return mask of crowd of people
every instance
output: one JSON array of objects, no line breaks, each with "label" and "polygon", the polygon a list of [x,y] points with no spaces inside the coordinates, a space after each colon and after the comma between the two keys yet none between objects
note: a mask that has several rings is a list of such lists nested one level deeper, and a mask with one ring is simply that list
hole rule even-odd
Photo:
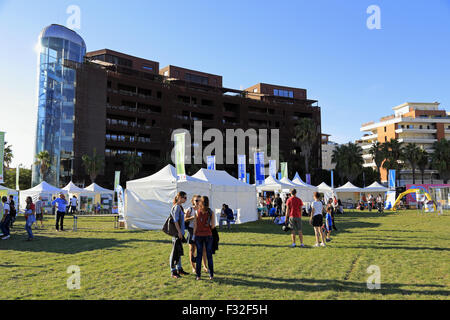
[{"label": "crowd of people", "polygon": [[309,207],[306,207],[302,200],[298,197],[296,189],[293,189],[284,196],[277,194],[273,197],[268,196],[267,198],[260,197],[259,202],[259,206],[265,206],[269,216],[273,217],[276,224],[283,225],[283,230],[287,231],[291,231],[291,236],[292,242],[291,247],[297,247],[296,239],[297,235],[300,243],[299,246],[304,248],[301,217],[305,216],[309,217],[309,222],[314,228],[316,242],[314,246],[317,247],[321,246],[325,247],[327,242],[331,241],[331,234],[332,230],[338,231],[335,222],[335,214],[340,213],[344,213],[342,202],[336,197],[331,198],[325,203],[318,192],[314,192],[314,200]]},{"label": "crowd of people", "polygon": [[377,209],[381,214],[383,211],[384,205],[384,201],[382,195],[378,194],[375,198],[372,194],[368,194],[366,198],[366,194],[362,194],[361,197],[356,206],[356,209],[362,211],[366,209],[371,212],[373,209]]},{"label": "crowd of people", "polygon": [[[24,215],[25,219],[25,228],[28,236],[26,240],[30,241],[34,239],[33,231],[32,230],[33,224],[35,224],[34,229],[44,228],[44,203],[41,196],[33,203],[32,197],[28,196],[25,201]],[[13,196],[8,197],[2,196],[0,204],[0,236],[2,240],[10,239],[11,235],[10,233],[16,220],[17,211]],[[52,207],[52,213],[55,217],[55,229],[58,231],[64,231],[64,218],[67,213],[77,213],[77,199],[75,195],[68,201],[66,200],[65,196],[62,192],[58,198],[54,197],[51,203]]]},{"label": "crowd of people", "polygon": [[[170,256],[170,268],[172,278],[177,278],[190,274],[182,268],[181,256],[183,256],[183,243],[189,243],[189,259],[192,267],[192,271],[196,276],[196,280],[201,280],[202,264],[203,261],[203,271],[208,272],[210,281],[214,279],[214,270],[213,255],[218,248],[219,237],[216,227],[216,220],[214,212],[209,208],[209,198],[206,196],[194,195],[190,201],[190,206],[184,210],[183,206],[187,201],[187,193],[180,191],[173,201],[173,205],[171,211],[171,216],[175,225],[178,234],[172,238],[172,250]],[[220,220],[229,222],[233,214],[231,209],[225,204],[223,204]],[[187,237],[184,236],[187,230]]]}]

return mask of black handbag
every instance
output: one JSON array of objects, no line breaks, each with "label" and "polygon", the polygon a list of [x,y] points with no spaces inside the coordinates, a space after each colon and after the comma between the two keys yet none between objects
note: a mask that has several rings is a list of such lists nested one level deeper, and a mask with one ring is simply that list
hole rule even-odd
[{"label": "black handbag", "polygon": [[174,237],[178,236],[178,231],[173,220],[173,218],[171,214],[170,214],[165,223],[163,226],[162,231],[168,235]]}]

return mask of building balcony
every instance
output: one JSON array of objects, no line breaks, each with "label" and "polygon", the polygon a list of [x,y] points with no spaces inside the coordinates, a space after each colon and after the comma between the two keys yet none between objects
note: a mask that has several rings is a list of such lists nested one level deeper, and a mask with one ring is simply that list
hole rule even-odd
[{"label": "building balcony", "polygon": [[374,157],[370,154],[363,154],[362,157],[364,160],[370,159],[370,160]]},{"label": "building balcony", "polygon": [[362,145],[361,146],[362,150],[365,151],[363,150],[368,150],[372,148],[373,145],[371,144],[364,144]]},{"label": "building balcony", "polygon": [[429,129],[411,128],[398,128],[400,129],[396,129],[395,132],[396,133],[400,134],[401,133],[411,133],[428,134],[432,134],[437,132],[437,129]]},{"label": "building balcony", "polygon": [[378,138],[378,134],[373,134],[365,136],[364,136],[360,139],[363,141],[367,141],[376,140]]},{"label": "building balcony", "polygon": [[376,168],[376,164],[373,162],[369,162],[371,163],[364,163],[363,166],[365,168],[369,167]]},{"label": "building balcony", "polygon": [[413,138],[407,137],[409,138],[402,138],[398,139],[398,142],[403,143],[414,143],[427,144],[431,144],[437,141],[437,139],[431,138]]}]

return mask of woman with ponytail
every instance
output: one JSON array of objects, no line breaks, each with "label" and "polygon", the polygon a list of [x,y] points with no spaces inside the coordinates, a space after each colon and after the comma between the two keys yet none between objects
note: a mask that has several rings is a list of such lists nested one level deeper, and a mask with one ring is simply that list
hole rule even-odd
[{"label": "woman with ponytail", "polygon": [[201,270],[202,254],[198,254],[203,252],[203,248],[206,247],[206,252],[210,277],[210,281],[213,279],[214,273],[212,251],[213,244],[212,229],[215,228],[216,223],[215,220],[215,216],[212,211],[209,207],[209,200],[207,196],[201,197],[200,206],[198,211],[197,216],[194,222],[194,232],[197,249],[196,274],[197,275],[196,280],[200,280],[201,274]]},{"label": "woman with ponytail", "polygon": [[181,257],[183,254],[183,250],[182,241],[184,237],[185,228],[184,213],[182,206],[186,201],[187,197],[186,193],[182,191],[178,193],[173,202],[171,213],[174,223],[178,232],[178,235],[172,238],[173,245],[172,250],[170,257],[170,262],[171,274],[172,278],[179,278],[183,275],[189,274],[183,270],[181,262]]}]

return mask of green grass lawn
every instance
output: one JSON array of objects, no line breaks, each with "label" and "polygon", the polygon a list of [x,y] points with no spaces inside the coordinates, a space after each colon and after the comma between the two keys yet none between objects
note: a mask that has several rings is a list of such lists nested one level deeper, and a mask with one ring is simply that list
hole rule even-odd
[{"label": "green grass lawn", "polygon": [[[405,299],[449,299],[450,289],[450,211],[440,216],[434,213],[424,215],[416,211],[387,212],[381,215],[367,211],[348,213],[336,216],[336,224],[339,230],[332,235],[332,240],[326,248],[314,248],[313,230],[304,217],[303,224],[306,248],[289,248],[290,236],[266,219],[257,222],[233,226],[233,230],[220,232],[220,250],[214,255],[215,279],[212,283],[204,276],[202,281],[195,281],[195,275],[191,274],[180,279],[171,279],[169,270],[170,238],[160,231],[126,230],[114,230],[112,218],[78,218],[78,232],[71,231],[72,217],[66,217],[66,232],[55,232],[53,218],[47,216],[45,230],[34,230],[36,241],[27,242],[23,218],[18,219],[10,240],[0,242],[0,299],[227,299]],[[368,290],[366,282],[368,277],[367,268],[371,265],[378,265],[381,271],[381,290]],[[69,290],[66,285],[68,277],[67,268],[72,265],[80,266],[81,273],[81,290]],[[188,262],[188,248],[185,244],[184,266],[186,271],[191,272]]]}]

